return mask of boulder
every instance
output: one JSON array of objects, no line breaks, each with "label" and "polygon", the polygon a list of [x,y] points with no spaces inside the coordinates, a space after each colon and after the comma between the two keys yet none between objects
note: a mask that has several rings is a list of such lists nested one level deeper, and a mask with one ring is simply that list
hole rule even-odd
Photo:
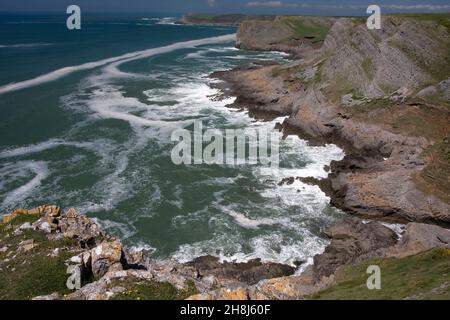
[{"label": "boulder", "polygon": [[109,271],[118,271],[123,270],[123,263],[125,263],[124,254],[121,242],[116,240],[111,242],[104,242],[99,245],[90,251],[91,257],[92,270],[92,274],[96,277],[101,277]]}]

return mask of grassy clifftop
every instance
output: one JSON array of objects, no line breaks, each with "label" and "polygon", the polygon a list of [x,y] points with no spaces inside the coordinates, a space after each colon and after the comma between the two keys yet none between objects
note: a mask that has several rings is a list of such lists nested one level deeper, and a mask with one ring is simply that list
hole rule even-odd
[{"label": "grassy clifftop", "polygon": [[[411,299],[418,300],[439,299],[446,300],[450,299],[450,250],[446,249],[436,249],[413,256],[400,259],[395,258],[375,260],[346,267],[337,272],[337,283],[329,288],[311,297],[311,299],[336,300],[392,300]],[[369,265],[378,265],[381,269],[381,280],[382,278],[381,290],[368,290],[366,284],[368,276],[366,272]]]}]

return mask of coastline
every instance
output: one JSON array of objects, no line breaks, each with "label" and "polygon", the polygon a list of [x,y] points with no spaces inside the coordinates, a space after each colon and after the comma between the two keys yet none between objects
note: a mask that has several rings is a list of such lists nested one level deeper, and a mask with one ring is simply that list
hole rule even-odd
[{"label": "coastline", "polygon": [[[85,287],[64,296],[59,293],[38,297],[36,299],[95,299],[126,298],[129,287],[153,282],[170,284],[176,291],[174,298],[200,300],[223,299],[306,299],[335,284],[338,280],[338,272],[347,266],[377,259],[402,258],[441,248],[446,249],[442,254],[447,259],[450,242],[450,231],[433,224],[448,227],[450,222],[444,202],[418,191],[411,181],[412,176],[425,168],[426,162],[420,156],[431,143],[418,137],[392,133],[375,124],[362,121],[325,102],[318,90],[298,91],[287,86],[284,78],[274,75],[280,66],[263,63],[263,65],[215,73],[211,76],[226,81],[218,86],[226,96],[237,96],[234,107],[246,108],[253,118],[270,119],[287,115],[287,120],[278,127],[286,135],[296,135],[313,143],[335,143],[346,151],[344,160],[330,164],[328,179],[301,179],[306,183],[317,184],[331,199],[332,204],[350,214],[323,232],[330,242],[323,253],[314,257],[314,263],[300,275],[293,275],[294,268],[278,264],[265,264],[255,260],[244,263],[220,263],[218,259],[206,255],[184,265],[170,260],[147,261],[140,252],[128,252],[118,240],[103,233],[94,221],[70,209],[63,215],[57,206],[45,206],[31,210],[20,210],[4,217],[1,227],[14,237],[33,232],[45,233],[45,239],[36,246],[35,239],[24,240],[18,244],[19,251],[24,253],[64,239],[72,239],[73,243],[61,247],[61,251],[75,254],[64,262],[79,271]],[[406,230],[401,237],[379,222],[403,223]],[[10,254],[14,246],[5,245],[2,254]],[[292,177],[279,183],[289,183],[299,177]],[[33,217],[32,221],[21,221],[23,217]]]}]

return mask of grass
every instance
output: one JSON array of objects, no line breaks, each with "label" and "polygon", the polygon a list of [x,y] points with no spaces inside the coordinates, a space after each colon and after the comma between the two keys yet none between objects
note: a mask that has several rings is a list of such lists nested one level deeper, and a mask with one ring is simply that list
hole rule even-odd
[{"label": "grass", "polygon": [[[7,246],[9,250],[0,253],[0,300],[28,300],[36,296],[51,294],[55,292],[62,294],[69,293],[65,283],[67,279],[65,261],[80,252],[78,244],[75,240],[68,239],[64,239],[56,241],[49,241],[44,233],[40,231],[28,230],[19,235],[15,235],[12,231],[11,226],[17,226],[27,222],[31,222],[37,219],[37,216],[18,216],[8,225],[0,224],[0,248]],[[29,251],[15,256],[16,251],[21,241],[33,239],[36,247]],[[49,254],[56,248],[64,248],[57,257],[50,257]]]},{"label": "grass", "polygon": [[[430,251],[413,256],[399,259],[394,258],[373,260],[368,262],[348,266],[338,271],[336,284],[325,290],[308,298],[310,299],[333,300],[398,300],[407,298],[420,299],[441,299],[446,300],[450,299],[450,249],[435,249]],[[368,290],[366,283],[369,276],[365,273],[369,265],[378,265],[381,269],[381,274],[382,290]]]},{"label": "grass", "polygon": [[281,21],[290,28],[293,32],[293,37],[301,39],[311,39],[313,43],[318,42],[324,41],[330,29],[330,27],[326,25],[316,22],[310,20],[306,20],[300,17],[282,17]]},{"label": "grass", "polygon": [[417,13],[411,13],[409,14],[393,14],[393,16],[396,16],[418,20],[427,21],[431,21],[443,26],[450,32],[450,13],[437,13],[433,14]]},{"label": "grass", "polygon": [[185,290],[179,290],[169,283],[164,282],[148,281],[143,282],[138,279],[130,279],[128,278],[124,280],[116,280],[113,282],[113,286],[120,286],[128,289],[122,293],[116,295],[113,299],[116,300],[184,300],[189,297],[198,293],[198,292],[193,282],[187,281]]},{"label": "grass", "polygon": [[450,203],[450,145],[447,137],[447,140],[440,143],[436,143],[425,151],[423,155],[429,162],[425,169],[415,176],[413,180],[418,188],[424,192],[435,195],[445,202]]},{"label": "grass", "polygon": [[369,58],[367,58],[363,60],[361,65],[367,78],[371,80],[373,80],[375,75],[374,72],[374,68],[372,60]]}]

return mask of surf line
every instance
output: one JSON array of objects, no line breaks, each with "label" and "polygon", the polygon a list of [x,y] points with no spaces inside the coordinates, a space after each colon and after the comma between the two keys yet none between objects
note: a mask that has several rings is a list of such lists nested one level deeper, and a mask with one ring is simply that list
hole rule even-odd
[{"label": "surf line", "polygon": [[113,63],[120,62],[119,64],[126,62],[169,52],[184,48],[216,43],[236,41],[236,33],[223,36],[213,37],[176,43],[166,46],[129,53],[119,56],[87,63],[81,64],[77,66],[71,66],[62,68],[29,80],[8,84],[0,87],[0,94],[3,94],[32,87],[57,80],[61,78],[69,75],[75,72],[93,69],[99,67]]}]

